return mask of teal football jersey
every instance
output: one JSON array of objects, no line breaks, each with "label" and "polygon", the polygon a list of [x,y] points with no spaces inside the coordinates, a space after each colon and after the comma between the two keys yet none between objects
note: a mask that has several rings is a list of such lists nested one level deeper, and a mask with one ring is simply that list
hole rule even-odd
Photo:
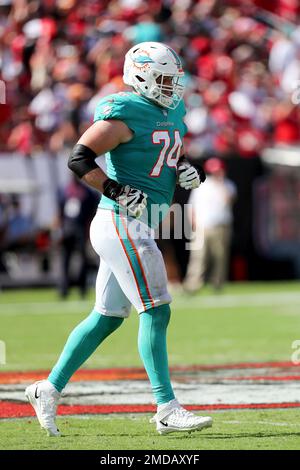
[{"label": "teal football jersey", "polygon": [[[123,92],[116,94],[110,95],[102,99],[96,107],[94,121],[115,119],[123,121],[133,131],[133,138],[127,143],[121,144],[106,155],[107,173],[110,178],[120,183],[143,191],[148,195],[147,202],[147,209],[140,219],[155,229],[167,213],[172,201],[176,184],[176,168],[182,145],[183,138],[187,130],[184,120],[185,110],[183,100],[174,111],[159,106],[144,97],[133,92]],[[99,207],[121,211],[118,204],[103,195]]]}]

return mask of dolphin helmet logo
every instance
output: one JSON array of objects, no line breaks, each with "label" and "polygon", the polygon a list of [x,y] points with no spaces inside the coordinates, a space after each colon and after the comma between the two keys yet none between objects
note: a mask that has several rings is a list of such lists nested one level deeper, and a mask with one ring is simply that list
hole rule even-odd
[{"label": "dolphin helmet logo", "polygon": [[148,68],[150,63],[154,63],[154,61],[150,58],[149,54],[145,51],[140,51],[138,56],[133,58],[132,59],[135,67],[139,69],[140,70],[144,70],[142,69]]}]

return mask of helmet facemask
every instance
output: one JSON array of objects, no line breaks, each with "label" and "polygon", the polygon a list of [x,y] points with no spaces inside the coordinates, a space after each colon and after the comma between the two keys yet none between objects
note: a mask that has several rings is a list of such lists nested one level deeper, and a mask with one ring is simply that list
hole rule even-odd
[{"label": "helmet facemask", "polygon": [[152,96],[149,98],[155,101],[162,106],[171,109],[175,109],[178,105],[182,98],[184,93],[184,86],[181,82],[183,74],[177,74],[171,75],[162,73],[158,71],[153,71],[153,77],[155,82],[150,92]]}]

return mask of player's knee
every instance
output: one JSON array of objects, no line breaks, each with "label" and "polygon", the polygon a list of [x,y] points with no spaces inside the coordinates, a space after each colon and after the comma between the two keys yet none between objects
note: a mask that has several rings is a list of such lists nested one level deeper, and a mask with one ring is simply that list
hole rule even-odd
[{"label": "player's knee", "polygon": [[164,304],[147,310],[144,313],[151,315],[154,328],[159,329],[157,330],[162,330],[166,329],[168,325],[170,320],[171,312],[170,305],[168,304]]},{"label": "player's knee", "polygon": [[119,318],[123,320],[129,317],[130,313],[130,308],[129,310],[125,309],[124,310],[116,312],[117,311],[106,311],[103,315],[107,316],[108,317],[115,318]]},{"label": "player's knee", "polygon": [[168,304],[164,304],[159,306],[158,305],[156,315],[165,326],[167,326],[170,320],[171,312],[170,305]]},{"label": "player's knee", "polygon": [[131,309],[131,306],[124,305],[115,308],[111,306],[103,305],[100,301],[100,303],[96,305],[95,309],[100,312],[105,316],[110,317],[122,318],[124,319],[129,317]]}]

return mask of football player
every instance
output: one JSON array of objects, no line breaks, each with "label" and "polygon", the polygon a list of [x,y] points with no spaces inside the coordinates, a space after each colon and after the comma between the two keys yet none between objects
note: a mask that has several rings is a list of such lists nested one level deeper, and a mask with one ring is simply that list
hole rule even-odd
[{"label": "football player", "polygon": [[[166,340],[166,332],[170,317],[170,306],[171,298],[168,292],[166,271],[163,259],[154,239],[153,232],[166,213],[172,201],[176,183],[187,189],[197,188],[205,179],[205,174],[192,166],[184,156],[183,141],[186,129],[183,119],[185,112],[183,97],[184,88],[182,81],[184,74],[179,56],[169,47],[161,43],[147,42],[133,46],[125,56],[123,83],[132,87],[132,91],[111,95],[101,100],[96,109],[94,123],[83,135],[75,146],[69,158],[69,168],[86,183],[102,193],[101,201],[90,230],[91,243],[101,260],[96,283],[96,299],[94,308],[90,315],[74,329],[48,379],[31,385],[26,390],[26,396],[34,408],[41,425],[51,436],[60,435],[55,423],[56,408],[61,392],[76,370],[84,363],[103,341],[117,329],[129,315],[131,306],[135,307],[139,315],[138,349],[149,379],[157,406],[157,412],[151,420],[159,433],[200,430],[212,426],[212,418],[195,415],[182,407],[175,398],[169,375]],[[94,159],[106,153],[107,175],[98,166]]]}]

